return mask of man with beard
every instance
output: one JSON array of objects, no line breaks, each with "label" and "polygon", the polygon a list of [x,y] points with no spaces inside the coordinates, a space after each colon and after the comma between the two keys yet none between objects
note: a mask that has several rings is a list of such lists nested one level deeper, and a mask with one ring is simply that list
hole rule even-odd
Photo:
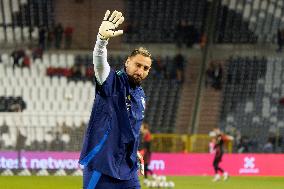
[{"label": "man with beard", "polygon": [[140,184],[138,178],[138,168],[142,175],[144,171],[143,166],[139,166],[139,162],[143,162],[143,160],[139,160],[140,155],[137,155],[139,140],[139,132],[144,117],[145,103],[145,95],[140,83],[147,77],[151,66],[152,62],[150,53],[144,48],[141,47],[132,51],[128,57],[124,64],[124,69],[117,71],[112,70],[107,61],[107,46],[109,38],[123,34],[123,30],[115,30],[124,20],[121,12],[115,11],[110,16],[110,11],[106,11],[104,19],[100,27],[93,53],[93,60],[96,83],[95,99],[90,118],[88,127],[85,134],[83,147],[81,153],[79,163],[84,165],[83,178],[83,189],[104,189],[109,188],[116,189],[140,189]]}]

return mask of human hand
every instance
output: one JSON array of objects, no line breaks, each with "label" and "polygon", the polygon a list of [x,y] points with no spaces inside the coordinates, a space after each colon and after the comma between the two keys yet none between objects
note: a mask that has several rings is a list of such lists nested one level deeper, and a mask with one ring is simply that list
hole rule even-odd
[{"label": "human hand", "polygon": [[123,30],[115,30],[119,25],[123,23],[124,19],[121,12],[115,11],[117,10],[113,11],[113,12],[109,18],[110,12],[111,11],[107,10],[104,17],[103,21],[100,26],[99,31],[99,35],[100,39],[104,40],[108,40],[109,38],[118,36],[123,34]]}]

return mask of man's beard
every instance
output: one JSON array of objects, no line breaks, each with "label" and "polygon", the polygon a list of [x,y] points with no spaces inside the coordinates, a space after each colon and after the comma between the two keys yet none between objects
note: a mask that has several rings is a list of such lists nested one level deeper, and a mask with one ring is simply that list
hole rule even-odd
[{"label": "man's beard", "polygon": [[128,75],[128,80],[131,86],[140,86],[142,82],[142,79],[140,78]]}]

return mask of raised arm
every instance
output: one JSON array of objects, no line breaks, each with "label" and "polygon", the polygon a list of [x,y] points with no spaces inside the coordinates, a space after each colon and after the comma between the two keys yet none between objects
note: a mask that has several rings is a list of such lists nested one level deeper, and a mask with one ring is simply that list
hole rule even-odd
[{"label": "raised arm", "polygon": [[99,32],[97,36],[97,40],[94,48],[93,55],[93,60],[95,76],[99,84],[103,84],[103,83],[106,79],[108,76],[110,71],[110,67],[107,61],[107,49],[106,47],[108,43],[108,39],[112,37],[118,36],[123,34],[123,30],[114,30],[124,21],[124,17],[123,17],[121,12],[115,11],[112,13],[110,17],[109,18],[110,12],[108,9],[105,14],[104,18],[99,29]]}]

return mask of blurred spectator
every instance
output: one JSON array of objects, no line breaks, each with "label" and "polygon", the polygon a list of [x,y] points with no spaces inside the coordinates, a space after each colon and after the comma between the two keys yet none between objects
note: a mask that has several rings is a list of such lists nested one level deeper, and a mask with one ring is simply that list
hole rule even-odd
[{"label": "blurred spectator", "polygon": [[207,43],[207,37],[206,33],[204,33],[201,35],[200,42],[200,48],[203,49],[204,49]]},{"label": "blurred spectator", "polygon": [[51,141],[50,146],[51,150],[58,151],[63,151],[64,149],[64,143],[62,139],[61,141],[60,133],[58,132],[55,133],[55,138]]},{"label": "blurred spectator", "polygon": [[250,146],[249,138],[245,136],[241,137],[240,141],[237,147],[237,149],[238,153],[248,153],[249,151],[249,144]]},{"label": "blurred spectator", "polygon": [[72,39],[73,31],[74,31],[73,27],[69,26],[67,26],[64,31],[65,39],[65,49],[70,49],[70,48],[72,44]]},{"label": "blurred spectator", "polygon": [[63,31],[63,27],[61,23],[58,23],[55,28],[54,30],[55,40],[55,46],[58,50],[59,48],[60,50],[61,46]]},{"label": "blurred spectator", "polygon": [[23,100],[22,97],[15,97],[10,96],[6,97],[1,97],[0,100],[0,108],[1,106],[0,111],[3,112],[19,112],[25,109],[26,108],[26,104]]},{"label": "blurred spectator", "polygon": [[193,44],[197,42],[199,42],[199,36],[198,32],[194,26],[190,21],[182,20],[181,20],[176,27],[176,30],[175,39],[177,43],[177,47],[182,47],[184,43],[186,46],[187,47],[192,47]]},{"label": "blurred spectator", "polygon": [[185,42],[187,47],[192,47],[193,44],[198,42],[199,40],[199,36],[198,32],[194,26],[191,22],[187,22],[185,30],[186,31]]},{"label": "blurred spectator", "polygon": [[215,89],[220,89],[218,90],[222,89],[222,83],[223,71],[221,62],[217,62],[217,66],[216,64],[214,71],[214,76],[215,82],[213,86]]},{"label": "blurred spectator", "polygon": [[43,139],[42,143],[41,141],[39,145],[40,149],[38,150],[46,151],[47,150],[49,146],[47,141],[44,139]]},{"label": "blurred spectator", "polygon": [[44,26],[41,26],[39,29],[39,35],[38,33],[39,39],[39,48],[40,48],[44,50],[45,50],[46,46],[45,47],[46,43],[46,30]]},{"label": "blurred spectator", "polygon": [[82,64],[76,64],[72,66],[71,70],[72,74],[71,75],[71,79],[76,80],[74,81],[80,80],[84,80],[86,76],[86,67]]},{"label": "blurred spectator", "polygon": [[52,27],[53,28],[48,28],[47,33],[47,43],[46,48],[49,49],[53,47],[54,41],[54,28]]},{"label": "blurred spectator", "polygon": [[23,49],[17,49],[13,51],[12,50],[11,56],[13,59],[13,68],[15,68],[15,66],[22,67],[30,67],[31,63],[30,56],[31,58],[31,53],[30,48],[26,48],[25,50]]},{"label": "blurred spectator", "polygon": [[13,59],[13,68],[15,68],[15,66],[19,67],[20,66],[19,61],[20,58],[17,50],[13,50],[15,51],[12,51],[11,56]]},{"label": "blurred spectator", "polygon": [[38,48],[34,48],[32,52],[33,61],[37,59],[42,59],[43,51],[41,48],[37,47]]},{"label": "blurred spectator", "polygon": [[269,134],[268,141],[272,144],[273,152],[277,152],[281,151],[282,141],[282,136],[279,135],[277,131],[270,131]]},{"label": "blurred spectator", "polygon": [[21,107],[20,106],[18,103],[11,103],[8,107],[8,111],[11,112],[20,112]]},{"label": "blurred spectator", "polygon": [[[65,121],[61,124],[60,128],[61,126],[62,133],[69,134],[71,133],[71,126],[68,126]],[[59,126],[58,122],[57,125]]]},{"label": "blurred spectator", "polygon": [[4,149],[5,147],[5,146],[4,139],[3,141],[1,134],[0,136],[0,149]]},{"label": "blurred spectator", "polygon": [[8,111],[11,112],[22,112],[26,107],[26,105],[24,101],[23,101],[21,97],[16,97],[18,98],[13,99],[15,98],[11,98],[9,103],[8,104]]},{"label": "blurred spectator", "polygon": [[206,81],[205,86],[207,87],[208,85],[212,86],[214,82],[214,66],[213,62],[210,62],[208,67],[206,71]]},{"label": "blurred spectator", "polygon": [[23,49],[14,49],[16,50],[12,51],[11,56],[13,59],[13,68],[15,68],[15,66],[21,67],[23,62],[23,58],[25,57],[25,53]]},{"label": "blurred spectator", "polygon": [[274,151],[273,148],[272,140],[270,137],[264,145],[263,148],[263,152],[266,153],[272,153]]},{"label": "blurred spectator", "polygon": [[160,56],[158,56],[155,60],[154,58],[153,67],[153,71],[154,75],[158,78],[163,78],[164,66],[163,64]]},{"label": "blurred spectator", "polygon": [[0,128],[0,136],[5,133],[9,133],[9,127],[6,122],[5,119],[4,121]]},{"label": "blurred spectator", "polygon": [[30,57],[26,55],[25,54],[23,61],[23,67],[30,67],[31,65]]},{"label": "blurred spectator", "polygon": [[176,73],[176,78],[179,83],[183,83],[184,79],[184,68],[185,60],[182,54],[178,53],[180,54],[177,54],[174,58],[174,62]]},{"label": "blurred spectator", "polygon": [[25,49],[25,55],[23,61],[23,66],[28,67],[30,67],[32,63],[31,61],[32,55],[32,48],[29,44],[28,48]]},{"label": "blurred spectator", "polygon": [[31,58],[32,56],[32,46],[30,45],[29,44],[27,48],[25,48],[25,55]]},{"label": "blurred spectator", "polygon": [[209,63],[209,67],[206,72],[206,81],[205,85],[207,86],[209,85],[214,88],[218,90],[222,89],[222,82],[223,74],[223,70],[221,62],[217,61],[212,61]]},{"label": "blurred spectator", "polygon": [[29,149],[33,151],[38,151],[40,148],[40,142],[36,139],[32,141],[30,145],[30,148]]},{"label": "blurred spectator", "polygon": [[16,148],[17,150],[21,150],[25,148],[25,145],[27,138],[25,135],[23,135],[19,129],[17,129],[17,133]]},{"label": "blurred spectator", "polygon": [[177,47],[182,47],[182,44],[186,42],[187,34],[187,24],[185,20],[181,20],[176,27],[176,28],[175,32],[176,30],[175,38],[177,43]]}]

